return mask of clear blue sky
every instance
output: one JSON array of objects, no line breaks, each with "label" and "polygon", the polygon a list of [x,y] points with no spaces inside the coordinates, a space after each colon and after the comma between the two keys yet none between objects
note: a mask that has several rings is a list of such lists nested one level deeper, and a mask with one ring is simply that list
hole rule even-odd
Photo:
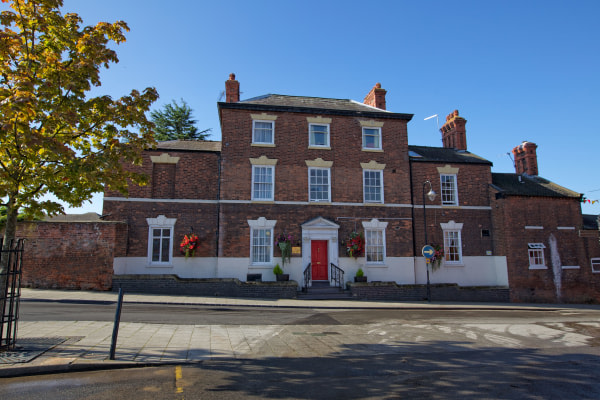
[{"label": "clear blue sky", "polygon": [[[240,83],[243,99],[269,93],[362,100],[377,81],[387,90],[387,107],[389,111],[415,114],[408,126],[409,144],[441,146],[441,136],[437,129],[435,119],[424,121],[429,115],[440,114],[440,125],[454,108],[467,120],[467,150],[493,161],[493,172],[514,172],[513,165],[506,153],[525,139],[537,143],[539,175],[594,199],[600,199],[600,181],[598,177],[600,93],[600,1],[449,1],[249,1],[65,0],[64,11],[80,13],[86,24],[120,19],[126,21],[131,29],[126,42],[117,48],[120,62],[103,73],[103,84],[98,93],[120,96],[135,88],[156,87],[161,96],[155,108],[182,97],[193,109],[200,129],[213,128],[211,140],[220,140],[220,129],[216,105],[229,73],[234,72]],[[102,194],[89,206],[68,212],[101,211]],[[600,203],[583,206],[583,213],[600,214]]]}]

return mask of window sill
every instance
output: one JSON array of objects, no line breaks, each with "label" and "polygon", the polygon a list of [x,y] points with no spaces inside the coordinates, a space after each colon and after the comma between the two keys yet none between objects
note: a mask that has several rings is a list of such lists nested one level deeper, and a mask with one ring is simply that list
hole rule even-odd
[{"label": "window sill", "polygon": [[544,270],[548,269],[547,266],[543,265],[530,265],[529,268],[531,270]]},{"label": "window sill", "polygon": [[461,207],[457,204],[442,204],[442,207],[448,209],[458,209]]},{"label": "window sill", "polygon": [[366,148],[362,148],[362,151],[369,152],[379,152],[383,153],[384,151],[381,149],[374,149]]},{"label": "window sill", "polygon": [[383,206],[384,204],[385,203],[379,202],[363,202],[364,206]]},{"label": "window sill", "polygon": [[309,201],[309,205],[330,205],[331,203],[331,201]]},{"label": "window sill", "polygon": [[276,147],[275,144],[263,143],[251,143],[251,146],[254,147],[269,147],[273,148]]},{"label": "window sill", "polygon": [[252,264],[248,266],[249,271],[250,270],[257,270],[272,269],[274,266],[271,264]]},{"label": "window sill", "polygon": [[580,269],[580,266],[576,265],[572,266],[562,266],[562,269]]},{"label": "window sill", "polygon": [[150,268],[173,268],[173,264],[171,263],[158,264],[154,263],[155,264],[148,264],[147,267]]},{"label": "window sill", "polygon": [[252,200],[250,201],[254,204],[274,204],[274,200]]},{"label": "window sill", "polygon": [[365,266],[366,268],[373,269],[387,269],[388,267],[387,265],[383,263],[381,264],[374,263],[372,264],[367,263]]},{"label": "window sill", "polygon": [[318,146],[310,145],[309,144],[308,149],[323,150],[331,150],[331,147],[329,146]]},{"label": "window sill", "polygon": [[464,263],[460,262],[456,262],[458,263],[444,263],[444,267],[463,267],[465,266]]}]

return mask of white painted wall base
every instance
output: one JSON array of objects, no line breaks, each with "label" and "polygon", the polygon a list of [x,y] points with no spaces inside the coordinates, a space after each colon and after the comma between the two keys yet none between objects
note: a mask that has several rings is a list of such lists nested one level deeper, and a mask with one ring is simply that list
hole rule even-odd
[{"label": "white painted wall base", "polygon": [[[117,257],[114,261],[114,275],[139,274],[172,274],[184,278],[236,278],[245,282],[248,273],[262,273],[262,281],[275,281],[276,278],[272,271],[274,265],[262,266],[251,265],[249,258],[209,258],[191,257],[187,259],[180,257],[174,258],[171,266],[149,266],[147,257]],[[464,266],[442,266],[434,272],[430,271],[430,283],[454,283],[460,286],[508,286],[508,279],[506,257],[502,256],[483,256],[479,257],[463,257]],[[345,271],[344,281],[352,281],[358,269],[362,268],[369,281],[395,282],[399,284],[426,284],[426,272],[424,258],[420,257],[388,257],[384,265],[366,265],[364,256],[357,259],[344,257],[339,259],[339,267]],[[302,288],[304,278],[303,274],[305,266],[301,257],[292,257],[291,262],[282,267],[285,273],[290,275],[290,280],[296,280]],[[275,258],[273,262],[281,264],[281,258]]]},{"label": "white painted wall base", "polygon": [[[502,256],[476,256],[472,257],[463,257],[463,266],[447,266],[443,264],[433,272],[430,268],[430,283],[455,283],[461,286],[508,286],[508,278],[506,257]],[[426,284],[426,274],[425,259],[422,257],[416,257],[414,263],[416,282],[418,284]]]},{"label": "white painted wall base", "polygon": [[[212,258],[190,257],[186,259],[183,257],[177,257],[173,258],[172,266],[148,266],[148,257],[115,257],[113,265],[114,275],[141,274],[171,274],[179,276],[181,278],[213,278],[217,277],[217,258]],[[244,280],[246,279],[244,274]]]}]

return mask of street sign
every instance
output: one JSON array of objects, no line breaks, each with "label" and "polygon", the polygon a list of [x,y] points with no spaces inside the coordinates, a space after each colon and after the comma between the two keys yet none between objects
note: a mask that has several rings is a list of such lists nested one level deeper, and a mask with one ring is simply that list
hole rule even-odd
[{"label": "street sign", "polygon": [[424,245],[422,249],[422,254],[425,258],[429,260],[433,258],[435,253],[435,252],[434,248],[430,245]]}]

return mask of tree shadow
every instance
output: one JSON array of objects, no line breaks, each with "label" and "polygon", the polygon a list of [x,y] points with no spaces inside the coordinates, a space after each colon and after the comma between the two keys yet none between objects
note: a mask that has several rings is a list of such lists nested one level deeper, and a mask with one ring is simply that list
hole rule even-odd
[{"label": "tree shadow", "polygon": [[[474,399],[589,399],[600,398],[600,356],[580,352],[556,354],[540,349],[510,349],[497,347],[473,350],[466,347],[469,343],[451,342],[429,342],[421,345],[408,344],[380,345],[348,345],[339,356],[231,360],[231,359],[205,361],[194,367],[200,369],[198,381],[190,382],[204,385],[207,392],[235,393],[238,397],[287,398],[311,399],[322,398],[402,398],[435,399],[459,398]],[[365,354],[365,348],[370,349],[372,354]],[[445,351],[431,351],[442,347]],[[206,387],[206,382],[214,383]]]}]

